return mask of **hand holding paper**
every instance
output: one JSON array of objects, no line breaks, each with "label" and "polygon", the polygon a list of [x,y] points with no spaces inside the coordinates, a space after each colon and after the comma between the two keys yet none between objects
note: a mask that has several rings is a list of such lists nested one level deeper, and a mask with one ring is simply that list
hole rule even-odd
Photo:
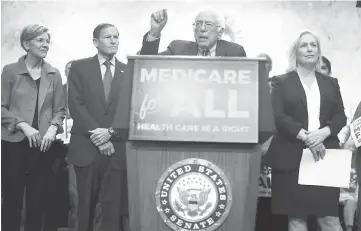
[{"label": "hand holding paper", "polygon": [[311,146],[309,149],[313,155],[314,159],[316,162],[320,160],[320,159],[323,160],[326,153],[326,150],[324,145],[322,144],[324,143],[320,143],[320,144],[316,146],[311,148]]},{"label": "hand holding paper", "polygon": [[329,187],[349,187],[350,178],[351,164],[352,152],[348,150],[334,149],[326,149],[326,153],[323,160],[317,161],[316,162],[310,149],[305,149],[304,148],[300,165],[298,183],[301,185],[328,186]]}]

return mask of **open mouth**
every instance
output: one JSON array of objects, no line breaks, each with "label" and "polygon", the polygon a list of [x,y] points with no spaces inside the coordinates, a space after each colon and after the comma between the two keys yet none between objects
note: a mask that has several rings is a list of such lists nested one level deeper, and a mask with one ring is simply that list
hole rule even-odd
[{"label": "open mouth", "polygon": [[208,39],[208,37],[206,36],[199,36],[199,41],[202,41],[200,42],[204,41],[203,42],[209,40]]}]

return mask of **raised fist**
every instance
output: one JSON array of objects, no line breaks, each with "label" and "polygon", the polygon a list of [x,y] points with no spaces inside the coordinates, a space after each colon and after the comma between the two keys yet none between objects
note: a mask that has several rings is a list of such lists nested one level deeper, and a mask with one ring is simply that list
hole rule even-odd
[{"label": "raised fist", "polygon": [[162,31],[168,20],[168,16],[167,11],[166,9],[163,9],[152,13],[151,18],[151,24],[150,35],[154,37],[159,38]]}]

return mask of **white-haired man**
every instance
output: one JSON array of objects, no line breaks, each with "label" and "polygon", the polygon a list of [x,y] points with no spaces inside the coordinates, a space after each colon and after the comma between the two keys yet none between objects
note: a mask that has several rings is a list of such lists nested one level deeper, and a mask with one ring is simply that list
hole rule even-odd
[{"label": "white-haired man", "polygon": [[[166,51],[161,52],[160,55],[182,55],[215,56],[226,56],[245,57],[246,53],[244,49],[241,45],[223,40],[221,38],[225,28],[225,18],[219,11],[209,8],[198,11],[193,24],[193,27],[195,42],[180,40],[175,40],[170,43]],[[161,33],[168,20],[167,10],[163,9],[151,14],[151,28],[149,32],[147,32],[143,39],[143,45],[140,54],[143,55],[151,55],[158,54],[159,45]]]}]

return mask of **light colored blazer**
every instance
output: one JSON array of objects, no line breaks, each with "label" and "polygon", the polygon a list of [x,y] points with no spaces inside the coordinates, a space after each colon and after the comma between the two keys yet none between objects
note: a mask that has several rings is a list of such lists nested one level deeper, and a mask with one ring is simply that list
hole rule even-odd
[{"label": "light colored blazer", "polygon": [[[31,77],[25,65],[25,55],[19,59],[17,63],[13,63],[5,66],[1,75],[1,139],[10,142],[19,142],[25,138],[25,134],[20,130],[15,127],[19,122],[25,122],[31,126],[33,121],[36,104],[37,92],[37,86]],[[38,125],[41,136],[45,134],[50,125],[54,125],[58,126],[58,133],[62,133],[62,126],[65,113],[65,98],[62,86],[62,81],[60,72],[49,64],[43,61],[38,100]]]}]

